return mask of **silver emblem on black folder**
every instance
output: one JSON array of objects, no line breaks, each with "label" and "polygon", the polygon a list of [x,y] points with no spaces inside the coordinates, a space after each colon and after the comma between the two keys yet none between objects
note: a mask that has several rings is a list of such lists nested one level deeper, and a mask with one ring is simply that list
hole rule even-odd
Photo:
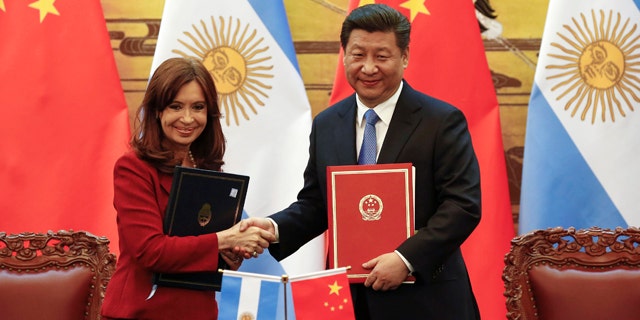
[{"label": "silver emblem on black folder", "polygon": [[212,216],[211,205],[208,203],[204,203],[198,214],[198,222],[201,227],[205,227],[206,225],[210,223]]}]

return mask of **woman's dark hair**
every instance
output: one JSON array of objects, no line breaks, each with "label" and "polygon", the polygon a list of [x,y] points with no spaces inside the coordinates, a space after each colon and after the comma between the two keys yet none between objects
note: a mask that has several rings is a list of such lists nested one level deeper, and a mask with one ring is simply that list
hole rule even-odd
[{"label": "woman's dark hair", "polygon": [[394,32],[397,46],[404,52],[409,46],[411,26],[406,17],[396,10],[384,4],[370,4],[356,8],[347,16],[342,25],[340,39],[343,50],[345,49],[352,31],[356,29],[361,29],[370,32],[382,31],[383,32]]},{"label": "woman's dark hair", "polygon": [[190,58],[170,58],[158,66],[150,80],[141,105],[138,110],[132,138],[130,143],[133,149],[140,158],[150,163],[162,172],[171,173],[176,165],[180,164],[182,160],[174,159],[174,152],[165,148],[166,138],[162,130],[159,114],[172,103],[182,86],[192,81],[196,81],[202,89],[207,107],[207,123],[202,133],[191,145],[191,151],[199,167],[212,170],[220,170],[224,163],[223,159],[226,143],[220,121],[221,116],[217,98],[217,93],[212,76],[200,61]]}]

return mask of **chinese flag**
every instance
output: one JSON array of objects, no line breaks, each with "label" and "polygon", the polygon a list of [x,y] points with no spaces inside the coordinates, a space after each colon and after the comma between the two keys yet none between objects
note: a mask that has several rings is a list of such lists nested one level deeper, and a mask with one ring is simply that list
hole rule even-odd
[{"label": "chinese flag", "polygon": [[0,108],[4,115],[0,131],[0,211],[2,215],[0,231],[9,233],[58,231],[62,230],[87,231],[98,236],[107,236],[111,241],[110,250],[117,251],[117,235],[115,213],[113,206],[113,166],[116,159],[126,150],[129,134],[128,113],[118,76],[100,0],[36,0],[26,1],[0,0],[0,79]]},{"label": "chinese flag", "polygon": [[[510,241],[515,235],[511,212],[497,98],[488,66],[473,3],[469,0],[433,0],[429,1],[389,0],[375,2],[387,4],[397,9],[408,17],[412,25],[409,65],[405,72],[405,78],[412,87],[425,93],[453,104],[464,112],[469,124],[475,150],[480,163],[482,194],[482,218],[478,227],[464,244],[462,249],[469,271],[475,295],[478,301],[483,319],[499,319],[505,317],[506,309],[503,293],[504,287],[501,277],[504,264],[503,260],[510,247]],[[350,95],[353,91],[345,79],[341,53],[330,103],[334,103]],[[361,5],[374,2],[351,0],[349,10]]]},{"label": "chinese flag", "polygon": [[296,319],[313,320],[323,320],[327,319],[338,320],[351,320],[355,319],[349,284],[345,268],[337,268],[295,277],[290,277],[291,288]]}]

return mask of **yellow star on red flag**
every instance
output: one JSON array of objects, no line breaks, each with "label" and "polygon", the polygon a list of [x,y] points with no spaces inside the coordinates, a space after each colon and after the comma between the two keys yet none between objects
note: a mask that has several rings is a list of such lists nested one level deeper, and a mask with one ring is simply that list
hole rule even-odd
[{"label": "yellow star on red flag", "polygon": [[0,10],[4,11],[5,13],[6,11],[6,6],[5,8],[4,0],[0,0]]},{"label": "yellow star on red flag", "polygon": [[410,10],[410,22],[412,22],[419,13],[424,13],[422,14],[430,15],[430,13],[426,7],[425,2],[424,0],[409,0],[399,5],[402,7]]},{"label": "yellow star on red flag", "polygon": [[338,295],[339,297],[339,292],[343,287],[339,285],[337,281],[334,281],[334,283],[327,286],[331,289],[330,290],[329,295],[334,294]]},{"label": "yellow star on red flag", "polygon": [[374,4],[375,2],[375,0],[360,0],[358,6],[358,7],[369,4]]},{"label": "yellow star on red flag", "polygon": [[[410,22],[413,22],[417,15],[421,13],[428,15],[430,15],[430,13],[426,7],[424,0],[408,0],[398,6],[405,8],[410,10]],[[375,4],[377,0],[359,0],[357,6],[358,7],[363,6],[369,4]]]},{"label": "yellow star on red flag", "polygon": [[47,14],[51,13],[52,14],[59,15],[59,13],[55,7],[53,3],[57,0],[39,0],[28,5],[30,6],[28,7],[33,8],[39,10],[40,14],[40,22],[42,23],[45,18]]}]

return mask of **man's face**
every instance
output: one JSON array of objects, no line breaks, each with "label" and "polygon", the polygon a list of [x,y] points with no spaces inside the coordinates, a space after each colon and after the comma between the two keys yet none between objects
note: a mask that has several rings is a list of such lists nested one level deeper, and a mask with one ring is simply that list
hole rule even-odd
[{"label": "man's face", "polygon": [[408,49],[404,52],[396,45],[396,38],[394,32],[368,32],[359,28],[352,31],[346,46],[343,62],[345,67],[346,76],[349,83],[358,94],[361,101],[367,106],[371,108],[388,99],[398,88],[403,77],[404,70],[407,66],[409,54]]}]

